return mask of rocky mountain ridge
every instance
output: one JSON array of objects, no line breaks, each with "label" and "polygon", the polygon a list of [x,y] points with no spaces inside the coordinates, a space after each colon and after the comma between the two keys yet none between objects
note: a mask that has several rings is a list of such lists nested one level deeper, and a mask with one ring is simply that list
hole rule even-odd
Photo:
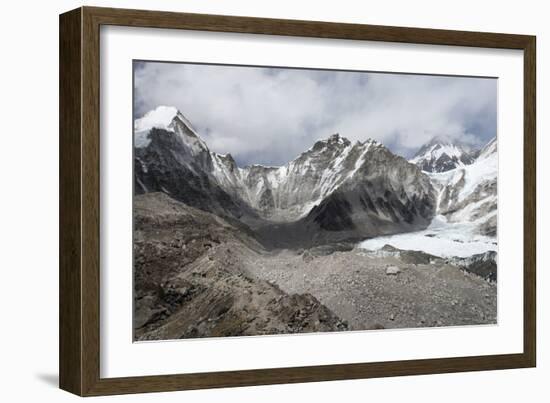
[{"label": "rocky mountain ridge", "polygon": [[449,138],[444,136],[436,136],[420,148],[410,161],[426,172],[437,173],[444,172],[473,163],[477,157],[478,150],[467,144],[458,140]]},{"label": "rocky mountain ridge", "polygon": [[497,140],[494,138],[481,149],[478,156],[470,165],[459,167],[443,173],[429,173],[430,180],[438,192],[437,205],[437,213],[446,217],[449,222],[472,222],[476,227],[476,232],[483,235],[496,236],[497,214],[497,183],[498,165]]},{"label": "rocky mountain ridge", "polygon": [[317,242],[365,237],[414,230],[427,226],[435,213],[436,193],[428,177],[419,169],[374,140],[353,143],[337,134],[316,142],[312,147],[284,166],[278,167],[265,167],[257,165],[239,168],[230,154],[222,155],[211,151],[184,116],[176,108],[160,107],[135,121],[135,190],[137,194],[160,191],[191,206],[229,218],[238,220],[255,230],[274,233],[274,239],[283,239],[289,231],[303,240],[317,238]]}]

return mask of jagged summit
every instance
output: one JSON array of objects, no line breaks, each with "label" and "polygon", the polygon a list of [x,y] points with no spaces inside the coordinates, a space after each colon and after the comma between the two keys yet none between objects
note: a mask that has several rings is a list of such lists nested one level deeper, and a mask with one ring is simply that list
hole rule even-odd
[{"label": "jagged summit", "polygon": [[438,214],[444,215],[449,222],[470,222],[476,231],[484,235],[496,236],[497,206],[497,185],[498,165],[497,142],[496,137],[491,140],[478,152],[478,156],[471,164],[461,166],[445,172],[428,174],[434,186],[438,192]]},{"label": "jagged summit", "polygon": [[175,117],[178,115],[179,111],[175,107],[165,106],[158,106],[158,107],[148,112],[142,117],[135,120],[134,125],[134,130],[139,132],[140,131],[150,130],[154,127],[163,129],[167,129],[172,123]]},{"label": "jagged summit", "polygon": [[338,133],[335,133],[326,138],[317,140],[308,150],[304,151],[301,155],[308,154],[308,153],[317,152],[331,148],[335,147],[338,148],[348,147],[351,143],[347,138],[343,137]]},{"label": "jagged summit", "polygon": [[[314,144],[309,150],[318,150],[328,146],[332,146],[347,147],[353,144],[347,137],[342,136],[338,133],[335,133],[324,139],[317,140]],[[357,140],[354,145],[379,144],[377,141],[371,138],[369,138],[364,141]]]},{"label": "jagged summit", "polygon": [[135,120],[134,125],[134,131],[143,131],[155,128],[170,130],[172,130],[177,122],[186,125],[190,130],[196,134],[196,132],[191,123],[176,107],[170,106],[165,106],[161,105],[148,112],[142,117]]},{"label": "jagged summit", "polygon": [[191,144],[193,153],[198,153],[208,149],[205,142],[201,138],[196,131],[189,120],[176,108],[171,106],[158,106],[158,107],[146,113],[143,117],[139,118],[134,121],[134,143],[137,148],[142,148],[148,146],[151,140],[149,135],[152,129],[157,129],[178,134],[183,141]]},{"label": "jagged summit", "polygon": [[321,140],[322,143],[333,144],[337,143],[340,144],[347,145],[351,144],[349,140],[347,138],[340,136],[339,132],[334,134],[330,135],[326,140]]},{"label": "jagged summit", "polygon": [[[435,202],[431,185],[419,169],[372,139],[354,143],[337,133],[317,142],[309,149],[283,166],[269,167],[258,165],[238,167],[231,155],[212,152],[180,112],[176,108],[159,107],[135,122],[136,151],[135,155],[136,191],[142,193],[161,191],[194,207],[239,219],[248,223],[261,220],[288,224],[303,219],[329,229],[338,228],[347,231],[359,231],[362,235],[371,234],[372,227],[356,227],[354,222],[369,222],[379,220],[388,224],[378,226],[386,231],[394,227],[424,225],[431,216]],[[339,224],[332,223],[333,219],[340,220]],[[410,212],[405,206],[414,206]]]},{"label": "jagged summit", "polygon": [[422,146],[410,161],[420,167],[423,171],[430,172],[444,172],[462,166],[471,164],[476,158],[476,151],[472,147],[465,143],[447,136],[436,136]]}]

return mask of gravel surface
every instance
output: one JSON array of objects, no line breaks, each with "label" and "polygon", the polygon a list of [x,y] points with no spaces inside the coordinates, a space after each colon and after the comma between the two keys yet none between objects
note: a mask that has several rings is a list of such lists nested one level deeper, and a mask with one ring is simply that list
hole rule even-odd
[{"label": "gravel surface", "polygon": [[182,338],[234,336],[267,334],[490,324],[495,324],[497,315],[497,285],[458,266],[462,261],[446,260],[421,252],[399,250],[389,246],[376,251],[355,248],[349,243],[330,244],[303,250],[283,250],[267,251],[241,229],[212,214],[191,208],[160,194],[148,194],[136,198],[134,245],[134,336],[136,340],[158,340]]},{"label": "gravel surface", "polygon": [[[475,275],[465,272],[441,259],[432,259],[430,264],[405,264],[399,253],[389,254],[353,250],[346,252],[338,252],[325,256],[303,259],[301,255],[291,251],[284,251],[268,258],[261,256],[246,266],[255,275],[276,284],[287,293],[310,293],[349,324],[353,330],[363,329],[494,324],[497,316],[497,288],[495,283],[490,283]],[[395,274],[387,273],[388,268],[398,268],[399,272]]]}]

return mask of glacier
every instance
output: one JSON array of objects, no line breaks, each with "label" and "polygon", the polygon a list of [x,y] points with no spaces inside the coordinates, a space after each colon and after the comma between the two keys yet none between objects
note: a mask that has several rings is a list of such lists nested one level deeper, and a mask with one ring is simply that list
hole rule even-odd
[{"label": "glacier", "polygon": [[382,249],[386,244],[401,249],[420,251],[442,257],[468,257],[472,255],[497,250],[496,224],[497,218],[497,181],[498,165],[497,142],[495,137],[480,150],[476,159],[470,165],[460,165],[454,169],[443,172],[426,172],[438,194],[437,201],[436,215],[427,229],[420,231],[370,239],[363,241],[358,245],[362,248],[372,250]]}]

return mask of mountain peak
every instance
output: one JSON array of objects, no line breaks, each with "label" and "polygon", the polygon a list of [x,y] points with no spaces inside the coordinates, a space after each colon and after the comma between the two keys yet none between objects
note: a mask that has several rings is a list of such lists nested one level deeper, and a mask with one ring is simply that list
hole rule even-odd
[{"label": "mountain peak", "polygon": [[199,152],[202,150],[207,150],[207,146],[193,127],[191,123],[176,107],[161,105],[146,113],[143,117],[139,118],[134,121],[134,132],[135,146],[139,148],[148,146],[151,140],[149,134],[152,129],[160,129],[169,132],[178,134],[182,141],[187,144],[191,145],[194,151]]},{"label": "mountain peak", "polygon": [[462,144],[459,140],[449,137],[451,136],[443,135],[437,135],[433,137],[431,137],[433,138],[424,145],[451,145]]},{"label": "mountain peak", "polygon": [[170,106],[158,106],[158,107],[148,112],[142,117],[135,120],[134,125],[134,131],[147,131],[153,128],[167,129],[179,113],[180,113],[177,108]]},{"label": "mountain peak", "polygon": [[378,145],[382,144],[380,143],[376,140],[372,138],[368,138],[368,139],[361,143],[361,144],[366,145],[368,144],[373,145]]},{"label": "mountain peak", "polygon": [[347,139],[343,137],[341,137],[339,133],[335,133],[328,137],[327,141],[330,142],[343,142],[347,141]]},{"label": "mountain peak", "polygon": [[420,167],[422,170],[430,172],[444,172],[453,169],[457,167],[471,164],[475,159],[475,153],[472,147],[461,141],[444,135],[439,135],[434,137],[422,146],[410,161]]},{"label": "mountain peak", "polygon": [[334,133],[327,138],[319,140],[314,143],[313,147],[307,151],[318,151],[324,149],[328,146],[341,146],[348,147],[351,143],[347,138],[343,137],[338,133]]}]

